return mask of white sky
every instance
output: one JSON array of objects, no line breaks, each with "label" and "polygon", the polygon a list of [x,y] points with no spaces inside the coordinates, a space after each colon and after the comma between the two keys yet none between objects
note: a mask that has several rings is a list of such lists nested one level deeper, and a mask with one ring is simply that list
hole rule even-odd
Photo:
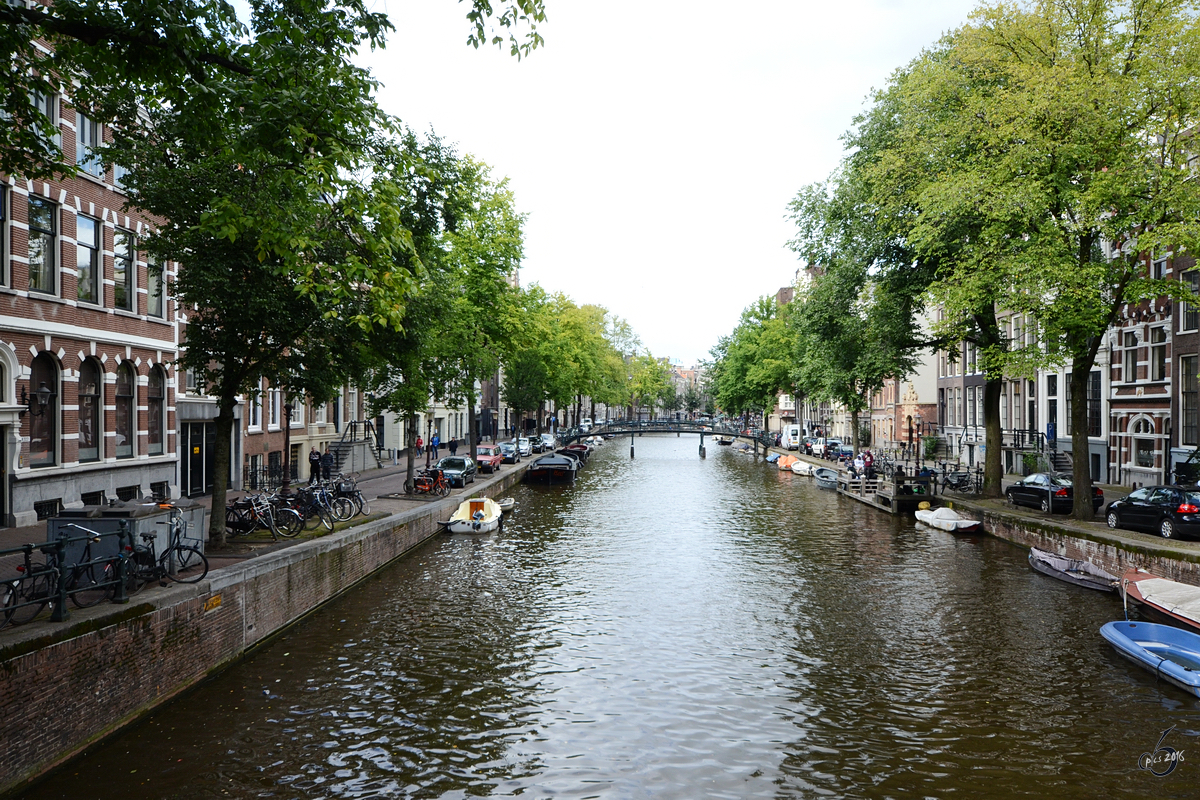
[{"label": "white sky", "polygon": [[627,319],[653,353],[690,366],[735,326],[741,311],[756,298],[791,283],[798,263],[785,245],[793,230],[785,218],[787,203],[802,186],[826,178],[841,157],[840,137],[871,91],[946,31],[962,24],[975,4],[969,0],[848,0],[834,3],[788,0],[643,0],[631,4],[589,0],[546,0],[545,46],[521,61],[494,47],[477,51],[466,45],[468,4],[444,0],[375,0],[396,26],[386,48],[361,59],[383,83],[382,107],[421,133],[432,129],[510,178],[520,210],[529,214],[522,281],[567,294],[578,304],[596,303]]}]

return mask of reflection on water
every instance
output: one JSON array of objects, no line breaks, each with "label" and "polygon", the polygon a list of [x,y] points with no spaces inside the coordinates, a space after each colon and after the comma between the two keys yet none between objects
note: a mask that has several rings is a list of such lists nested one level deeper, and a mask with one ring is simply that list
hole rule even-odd
[{"label": "reflection on water", "polygon": [[[313,798],[525,796],[586,798],[1031,797],[1195,797],[1200,759],[1198,701],[1115,657],[1097,633],[1101,624],[1122,614],[1117,600],[1032,573],[1021,550],[988,537],[955,537],[894,519],[729,449],[710,447],[708,460],[697,459],[695,438],[639,437],[634,461],[621,441],[601,448],[574,488],[521,487],[517,511],[500,535],[440,537],[156,716],[33,788],[28,797],[101,798],[248,797]],[[1138,760],[1169,726],[1186,762],[1165,779],[1137,770]]]}]

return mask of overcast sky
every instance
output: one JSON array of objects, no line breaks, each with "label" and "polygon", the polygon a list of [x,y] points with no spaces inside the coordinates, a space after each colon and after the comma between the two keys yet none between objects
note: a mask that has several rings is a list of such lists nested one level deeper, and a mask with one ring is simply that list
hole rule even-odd
[{"label": "overcast sky", "polygon": [[651,352],[691,366],[735,326],[741,311],[757,297],[792,283],[798,263],[785,244],[793,232],[785,217],[788,202],[802,186],[828,177],[841,155],[840,137],[871,91],[945,32],[964,22],[975,3],[964,0],[846,0],[842,2],[662,0],[618,3],[595,0],[546,0],[545,45],[520,61],[497,48],[475,50],[466,45],[468,4],[444,0],[376,0],[397,28],[385,49],[362,57],[385,86],[379,99],[386,110],[419,131],[434,130],[509,178],[520,210],[528,214],[522,281],[565,293],[579,304],[596,303],[629,320]]}]

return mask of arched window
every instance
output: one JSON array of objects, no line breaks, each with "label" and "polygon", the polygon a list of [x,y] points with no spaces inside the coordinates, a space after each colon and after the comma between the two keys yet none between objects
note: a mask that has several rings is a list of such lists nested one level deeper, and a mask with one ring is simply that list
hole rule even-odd
[{"label": "arched window", "polygon": [[134,453],[134,444],[136,416],[135,412],[136,378],[131,366],[126,362],[120,366],[117,372],[115,428],[117,457],[132,457]]},{"label": "arched window", "polygon": [[80,370],[78,388],[79,461],[95,461],[101,459],[101,443],[103,439],[101,427],[101,411],[103,406],[102,387],[102,374],[98,364],[94,360],[88,359],[83,364]]},{"label": "arched window", "polygon": [[152,367],[149,374],[147,400],[147,407],[148,451],[149,455],[163,455],[165,448],[165,377],[161,368],[157,367]]},{"label": "arched window", "polygon": [[29,394],[31,399],[29,461],[31,467],[53,466],[57,463],[58,403],[59,374],[57,365],[53,357],[43,352],[32,361]]}]

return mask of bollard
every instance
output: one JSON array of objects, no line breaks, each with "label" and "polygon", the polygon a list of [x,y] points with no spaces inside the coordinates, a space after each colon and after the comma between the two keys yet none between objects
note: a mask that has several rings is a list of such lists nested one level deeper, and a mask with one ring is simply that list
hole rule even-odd
[{"label": "bollard", "polygon": [[66,534],[60,534],[54,546],[54,554],[55,564],[52,569],[57,573],[56,589],[57,588],[53,611],[50,620],[54,622],[66,621],[70,615],[67,609],[67,579],[65,567],[66,559],[66,546],[68,538]]},{"label": "bollard", "polygon": [[633,431],[631,431],[630,457],[632,459],[635,457],[634,452],[635,448],[634,447],[634,442],[635,436]]}]

